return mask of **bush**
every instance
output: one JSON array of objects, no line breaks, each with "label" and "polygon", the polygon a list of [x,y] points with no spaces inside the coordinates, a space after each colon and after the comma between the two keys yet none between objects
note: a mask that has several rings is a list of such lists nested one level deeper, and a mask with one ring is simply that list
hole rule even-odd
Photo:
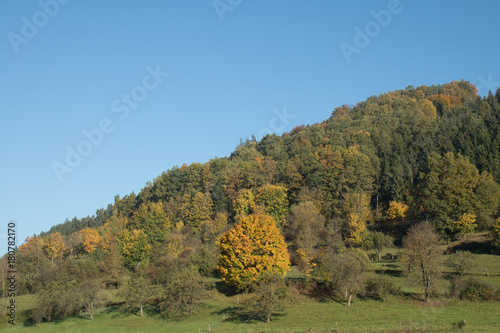
[{"label": "bush", "polygon": [[479,300],[500,300],[500,293],[494,290],[492,286],[484,282],[478,280],[471,277],[467,279],[463,279],[459,277],[456,277],[451,280],[450,292],[450,296],[459,298],[463,300],[470,300],[474,301]]},{"label": "bush", "polygon": [[387,277],[383,276],[378,276],[376,277],[370,277],[365,280],[365,287],[361,294],[361,296],[380,300],[384,301],[387,295],[396,295],[400,293],[400,288],[397,288]]}]

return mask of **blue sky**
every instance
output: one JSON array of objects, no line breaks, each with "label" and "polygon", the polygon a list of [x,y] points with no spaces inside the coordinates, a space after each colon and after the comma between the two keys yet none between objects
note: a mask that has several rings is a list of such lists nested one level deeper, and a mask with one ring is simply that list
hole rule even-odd
[{"label": "blue sky", "polygon": [[[328,118],[334,108],[343,104],[354,104],[372,95],[407,87],[437,84],[463,79],[477,85],[483,95],[500,84],[498,32],[500,28],[500,1],[356,1],[228,0],[190,1],[154,0],[146,1],[46,0],[36,1],[2,0],[0,4],[1,110],[0,133],[2,161],[0,166],[1,186],[0,235],[5,237],[8,220],[18,222],[18,239],[46,230],[68,218],[92,215],[95,210],[113,202],[114,196],[138,192],[145,184],[173,166],[229,155],[241,140],[271,130],[281,133],[301,124],[312,124]],[[87,154],[71,161],[73,168],[67,162],[68,149]],[[93,134],[94,144],[87,139],[83,131]]]}]

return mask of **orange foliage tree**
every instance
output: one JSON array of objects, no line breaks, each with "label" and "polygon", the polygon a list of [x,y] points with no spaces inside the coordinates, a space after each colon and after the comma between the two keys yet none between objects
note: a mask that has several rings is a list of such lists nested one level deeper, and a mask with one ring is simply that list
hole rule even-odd
[{"label": "orange foliage tree", "polygon": [[284,275],[289,269],[290,265],[290,258],[284,238],[277,227],[274,219],[268,215],[262,214],[253,214],[242,218],[233,228],[223,235],[220,241],[220,252],[217,268],[223,281],[227,284],[234,287],[239,290],[243,289],[246,284],[252,281],[257,281],[259,276],[265,272],[275,271],[276,273]]},{"label": "orange foliage tree", "polygon": [[62,259],[64,252],[67,248],[63,238],[59,232],[51,234],[46,238],[44,242],[43,249],[48,258],[50,258],[53,263],[55,257],[57,259]]},{"label": "orange foliage tree", "polygon": [[95,251],[101,242],[101,238],[97,230],[93,228],[88,228],[88,227],[83,229],[79,232],[81,236],[83,244],[83,247],[86,253],[91,253]]}]

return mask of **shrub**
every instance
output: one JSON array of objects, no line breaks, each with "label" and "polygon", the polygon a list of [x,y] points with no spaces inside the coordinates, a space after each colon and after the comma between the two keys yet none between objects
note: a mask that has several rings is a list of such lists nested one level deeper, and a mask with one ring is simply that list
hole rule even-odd
[{"label": "shrub", "polygon": [[463,279],[459,277],[456,277],[451,280],[450,292],[450,296],[459,298],[463,300],[470,300],[474,301],[479,300],[500,300],[499,292],[494,290],[492,286],[484,282],[478,280],[471,277],[467,279]]},{"label": "shrub", "polygon": [[384,301],[387,295],[396,295],[400,293],[400,288],[397,288],[387,277],[383,276],[378,276],[376,277],[370,277],[365,280],[365,287],[361,294],[364,297],[376,299]]}]

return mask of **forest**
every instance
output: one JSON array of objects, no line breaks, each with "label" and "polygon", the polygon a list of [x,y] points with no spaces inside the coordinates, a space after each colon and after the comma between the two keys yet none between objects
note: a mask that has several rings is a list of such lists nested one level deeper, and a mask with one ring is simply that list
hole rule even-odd
[{"label": "forest", "polygon": [[[487,308],[498,315],[500,299],[500,89],[482,98],[474,85],[462,80],[444,84],[406,88],[373,96],[360,103],[336,107],[329,118],[316,124],[297,126],[290,132],[243,140],[228,157],[173,167],[146,184],[140,192],[114,197],[114,201],[91,216],[68,220],[28,239],[17,249],[17,294],[26,304],[18,316],[18,326],[56,331],[53,323],[81,324],[76,318],[108,325],[107,332],[120,321],[121,331],[147,320],[155,320],[151,332],[171,327],[171,331],[236,332],[244,327],[245,331],[308,332],[365,331],[362,323],[338,329],[338,321],[350,322],[345,311],[362,311],[365,315],[382,305],[388,313],[428,311],[450,311],[448,322],[408,319],[405,330],[398,318],[390,331],[417,332],[475,329],[489,330],[500,325],[494,314],[481,319],[484,328],[472,318]],[[287,326],[299,308],[317,314],[320,324],[304,323]],[[1,328],[10,329],[5,304],[8,287],[4,284]],[[379,314],[380,320],[371,326],[371,331],[388,330],[383,324],[391,316]],[[8,271],[6,254],[0,261],[3,281]],[[473,310],[463,312],[462,306]]]}]

